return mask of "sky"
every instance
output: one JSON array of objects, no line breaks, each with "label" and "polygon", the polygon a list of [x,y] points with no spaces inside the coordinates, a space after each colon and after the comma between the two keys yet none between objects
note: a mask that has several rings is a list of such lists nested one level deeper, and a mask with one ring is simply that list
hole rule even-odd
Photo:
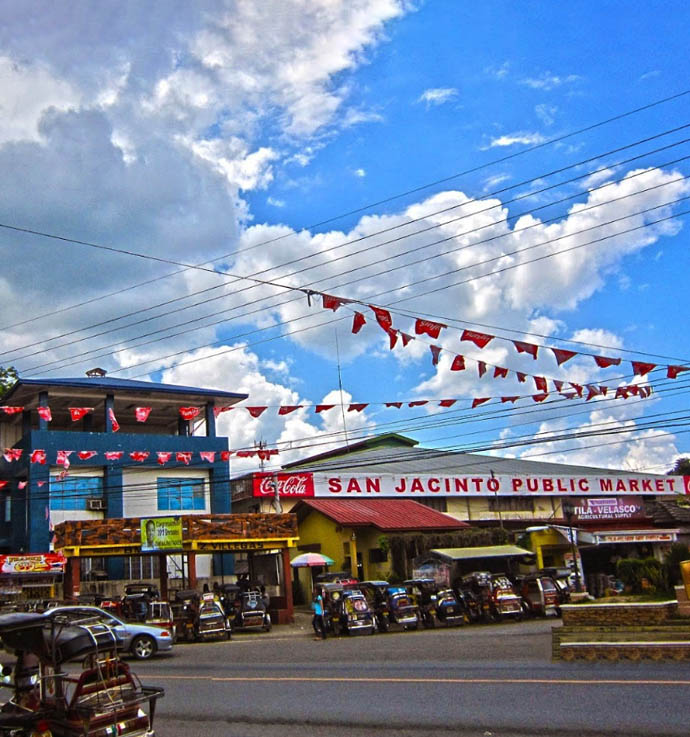
[{"label": "sky", "polygon": [[[80,376],[97,365],[113,377],[147,379],[249,394],[243,405],[267,408],[256,417],[239,407],[219,415],[218,430],[229,437],[231,449],[252,449],[259,443],[280,452],[271,461],[277,465],[386,431],[410,435],[424,446],[661,474],[690,451],[687,433],[688,372],[669,380],[668,367],[689,364],[685,326],[690,154],[690,92],[685,33],[690,7],[680,0],[656,5],[602,0],[578,3],[375,0],[268,0],[252,2],[31,2],[4,0],[0,4],[0,309],[0,365],[13,366],[26,378]],[[415,332],[418,318],[444,325],[437,337]],[[232,459],[233,474],[257,469],[256,458]],[[377,323],[371,304],[391,315],[388,332]],[[464,331],[494,336],[482,349]],[[324,309],[322,294],[340,298],[337,311]],[[618,365],[600,368],[592,356],[622,359]],[[535,355],[518,351],[513,340],[539,347]],[[356,311],[367,321],[358,333],[351,332]],[[559,366],[553,348],[574,353]],[[459,355],[466,369],[450,370]]]}]

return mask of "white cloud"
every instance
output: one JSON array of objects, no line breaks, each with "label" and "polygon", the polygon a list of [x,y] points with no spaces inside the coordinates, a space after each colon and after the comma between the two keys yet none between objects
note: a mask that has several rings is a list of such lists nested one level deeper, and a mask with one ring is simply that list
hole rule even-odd
[{"label": "white cloud", "polygon": [[417,102],[422,102],[428,107],[441,105],[454,100],[458,98],[458,90],[455,88],[429,88],[422,93],[417,100]]},{"label": "white cloud", "polygon": [[531,88],[540,90],[549,91],[565,85],[571,85],[581,80],[580,75],[572,74],[563,76],[550,73],[551,72],[545,72],[537,77],[529,77],[521,80],[521,83]]},{"label": "white cloud", "polygon": [[518,132],[508,135],[502,135],[492,139],[487,148],[506,147],[518,144],[525,145],[534,145],[542,143],[546,140],[542,135],[536,132]]},{"label": "white cloud", "polygon": [[354,176],[359,177],[357,178],[362,178],[366,177],[366,173],[365,169],[361,168],[358,168],[353,171]]},{"label": "white cloud", "polygon": [[543,103],[535,106],[535,113],[544,125],[551,126],[555,121],[555,117],[558,110],[556,106]]}]

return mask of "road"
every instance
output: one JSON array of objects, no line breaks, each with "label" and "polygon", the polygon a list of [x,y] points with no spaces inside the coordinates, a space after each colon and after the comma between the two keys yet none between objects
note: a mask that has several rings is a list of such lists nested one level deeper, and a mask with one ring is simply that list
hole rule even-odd
[{"label": "road", "polygon": [[145,684],[165,686],[167,696],[160,702],[156,720],[157,736],[284,737],[370,737],[374,735],[417,737],[422,735],[495,737],[623,735],[627,737],[689,735],[690,665],[682,663],[551,663],[550,656],[552,620],[507,624],[490,625],[313,641],[307,628],[301,631],[275,629],[271,634],[236,634],[231,642],[178,645],[172,655],[133,665]]}]

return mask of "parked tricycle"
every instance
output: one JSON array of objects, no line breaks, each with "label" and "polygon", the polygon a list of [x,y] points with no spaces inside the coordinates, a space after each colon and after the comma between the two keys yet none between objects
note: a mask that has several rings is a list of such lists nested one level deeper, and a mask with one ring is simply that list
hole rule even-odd
[{"label": "parked tricycle", "polygon": [[524,603],[526,611],[529,615],[544,617],[551,613],[559,617],[561,612],[559,594],[555,581],[549,576],[538,574],[531,574],[518,579],[518,590]]},{"label": "parked tricycle", "polygon": [[435,595],[435,615],[439,622],[447,626],[456,625],[464,625],[465,621],[465,612],[462,604],[458,599],[452,588],[440,588]]},{"label": "parked tricycle", "polygon": [[127,664],[118,659],[115,635],[110,628],[102,624],[75,624],[64,621],[59,617],[35,613],[14,613],[0,616],[0,639],[5,650],[13,654],[15,662],[3,665],[0,685],[10,691],[10,696],[0,707],[0,735],[7,737],[103,737],[111,735],[122,737],[154,737],[153,724],[156,700],[165,694],[162,688],[142,686]]},{"label": "parked tricycle", "polygon": [[376,618],[363,593],[357,588],[345,587],[340,598],[339,625],[340,634],[375,634],[377,630]]},{"label": "parked tricycle", "polygon": [[436,582],[430,578],[417,578],[404,581],[404,585],[418,607],[421,620],[425,628],[430,628],[435,626],[436,603]]},{"label": "parked tricycle", "polygon": [[220,596],[226,613],[231,621],[232,629],[260,629],[264,631],[270,631],[272,626],[271,617],[267,610],[259,588],[251,586],[244,589],[236,584],[224,584],[220,590]]}]

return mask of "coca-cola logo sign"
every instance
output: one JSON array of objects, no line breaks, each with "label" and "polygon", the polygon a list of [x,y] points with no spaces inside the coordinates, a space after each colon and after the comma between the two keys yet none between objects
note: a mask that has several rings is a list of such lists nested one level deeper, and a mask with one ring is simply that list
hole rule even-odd
[{"label": "coca-cola logo sign", "polygon": [[253,497],[260,497],[275,496],[277,486],[278,493],[280,497],[314,497],[314,485],[312,473],[296,473],[294,474],[255,474],[253,481]]}]

